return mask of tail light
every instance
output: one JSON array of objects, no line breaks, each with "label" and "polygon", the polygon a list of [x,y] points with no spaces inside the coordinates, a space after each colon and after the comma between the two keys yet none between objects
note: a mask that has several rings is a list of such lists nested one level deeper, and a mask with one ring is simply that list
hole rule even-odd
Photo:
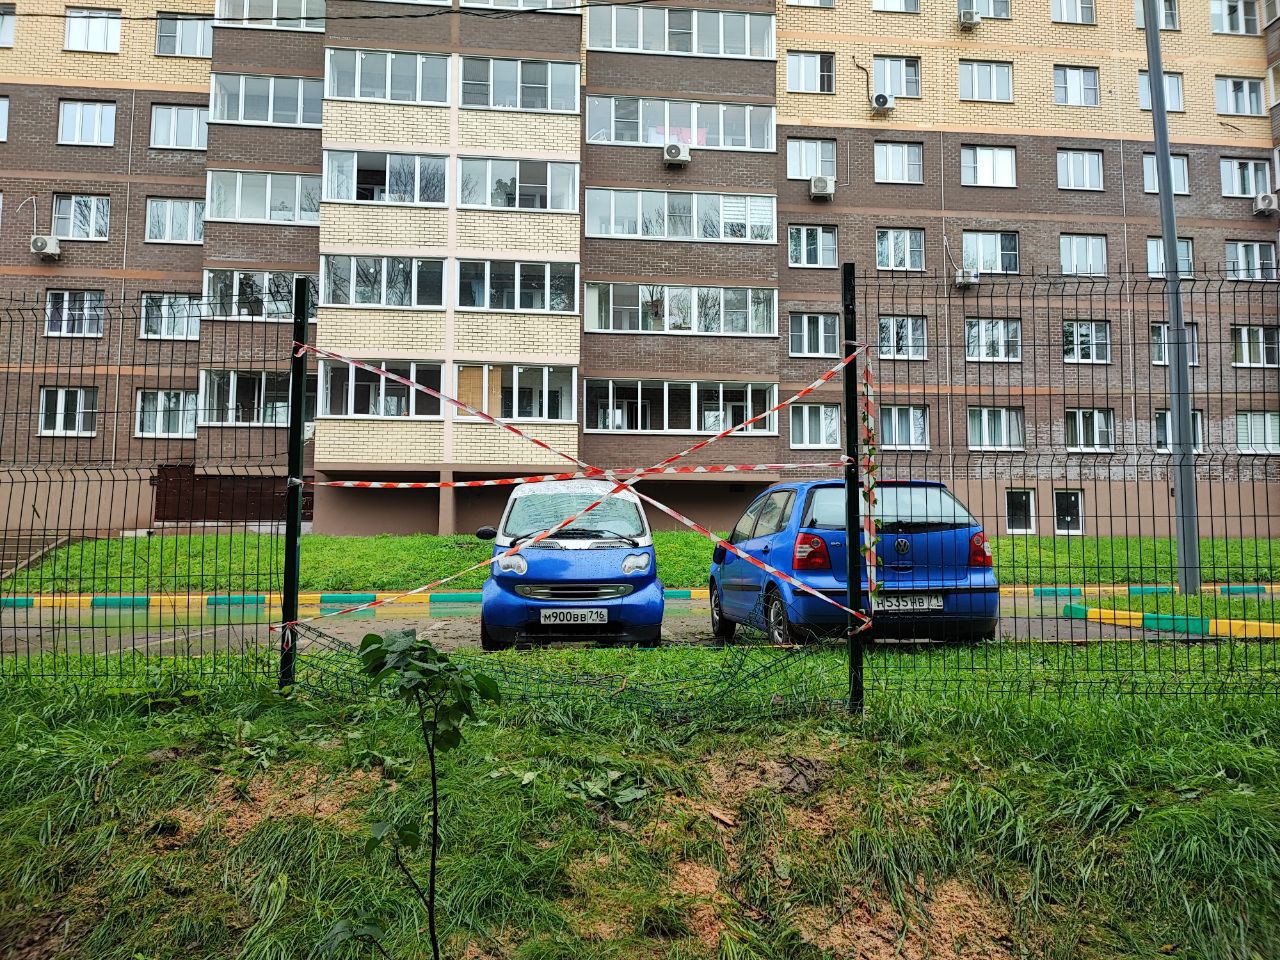
[{"label": "tail light", "polygon": [[815,534],[802,532],[796,536],[793,551],[793,568],[797,570],[818,570],[831,568],[831,560],[827,545],[823,538]]},{"label": "tail light", "polygon": [[970,541],[969,558],[969,567],[993,567],[991,545],[982,530],[973,535]]}]

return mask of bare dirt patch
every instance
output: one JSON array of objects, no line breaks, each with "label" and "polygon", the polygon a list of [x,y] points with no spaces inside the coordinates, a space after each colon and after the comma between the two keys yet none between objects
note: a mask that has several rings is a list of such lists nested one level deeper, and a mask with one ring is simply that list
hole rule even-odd
[{"label": "bare dirt patch", "polygon": [[737,807],[751,792],[762,788],[791,797],[803,797],[817,791],[828,777],[828,767],[824,761],[801,756],[763,757],[756,755],[742,755],[730,761],[714,759],[709,763],[709,793],[723,803]]},{"label": "bare dirt patch", "polygon": [[721,873],[711,867],[689,861],[679,861],[673,866],[670,889],[675,893],[691,901],[684,919],[690,931],[707,947],[713,949],[718,948],[725,926],[720,917],[720,908],[726,899],[718,889]]},{"label": "bare dirt patch", "polygon": [[358,825],[352,820],[348,808],[357,798],[370,792],[383,781],[377,772],[356,769],[335,777],[324,773],[314,767],[291,767],[275,777],[257,776],[244,785],[226,778],[220,782],[211,800],[213,811],[223,814],[222,831],[233,842],[237,842],[265,819],[282,816],[304,816],[336,822],[345,829],[356,829]]}]

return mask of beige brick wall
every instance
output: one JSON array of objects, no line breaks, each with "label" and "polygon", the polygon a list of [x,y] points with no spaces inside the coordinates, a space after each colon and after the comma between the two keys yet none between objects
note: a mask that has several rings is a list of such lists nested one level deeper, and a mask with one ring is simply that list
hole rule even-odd
[{"label": "beige brick wall", "polygon": [[[121,19],[118,54],[74,52],[65,50],[65,11],[68,4],[60,0],[19,0],[17,7],[20,14],[50,14],[54,16],[18,17],[13,48],[0,48],[0,83],[32,82],[35,78],[66,85],[98,84],[110,88],[156,88],[171,85],[192,90],[208,88],[210,59],[156,56],[156,25],[153,21]],[[165,0],[164,4],[128,2],[97,3],[85,1],[82,6],[120,9],[123,17],[153,17],[159,12],[213,14],[213,0]]]},{"label": "beige brick wall", "polygon": [[321,212],[319,243],[322,253],[337,247],[357,247],[379,252],[394,247],[408,247],[424,249],[445,248],[448,244],[448,226],[449,212],[446,208],[418,207],[405,205],[323,202]]},{"label": "beige brick wall", "polygon": [[565,159],[577,159],[581,140],[580,116],[575,115],[489,110],[461,109],[459,115],[461,149],[465,151],[481,151],[481,156],[494,149],[517,152],[530,149],[542,151],[564,151]]},{"label": "beige brick wall", "polygon": [[526,358],[531,362],[578,364],[581,318],[576,315],[547,315],[456,311],[454,322],[454,340],[456,356],[460,359],[493,359],[515,355]]},{"label": "beige brick wall", "polygon": [[396,420],[349,420],[320,418],[316,421],[315,444],[315,461],[318,467],[326,462],[345,461],[363,461],[369,463],[440,463],[444,457],[443,423],[438,421]]},{"label": "beige brick wall", "polygon": [[463,210],[457,212],[457,246],[462,249],[492,249],[537,251],[548,259],[577,260],[579,255],[580,225],[579,215],[575,213],[525,213],[514,211]]},{"label": "beige brick wall", "polygon": [[444,149],[449,142],[449,108],[418,105],[325,100],[323,107],[324,137],[326,149],[333,149],[345,142],[386,143],[412,143],[419,147],[434,145]]},{"label": "beige brick wall", "polygon": [[[1100,135],[1151,137],[1151,115],[1138,108],[1138,70],[1146,68],[1145,33],[1136,28],[1132,2],[1097,3],[1097,26],[1052,23],[1049,2],[1014,2],[1012,20],[985,20],[972,33],[958,30],[954,3],[922,3],[923,14],[872,12],[870,3],[839,4],[833,9],[778,6],[778,123],[864,126],[869,120],[891,129],[940,127],[952,130],[1088,131]],[[1218,74],[1263,78],[1266,66],[1263,38],[1212,34],[1208,3],[1182,3],[1182,30],[1162,32],[1165,71],[1183,73],[1186,112],[1169,114],[1172,136],[1220,143],[1270,140],[1268,118],[1220,117],[1216,112],[1214,78]],[[867,81],[852,59],[871,71],[874,55],[920,57],[922,99],[899,98],[891,119],[874,118],[868,104]],[[958,70],[961,59],[1005,61],[1013,63],[1014,103],[1008,104],[960,102]],[[787,93],[786,56],[788,50],[835,53],[836,95]],[[1100,107],[1057,106],[1053,98],[1053,65],[1095,66],[1099,69]]]},{"label": "beige brick wall", "polygon": [[[565,460],[543,451],[534,445],[499,428],[488,424],[456,422],[453,427],[453,461],[465,463],[494,463],[565,464]],[[519,424],[522,430],[547,442],[558,450],[576,456],[578,451],[578,429],[576,424]]]},{"label": "beige brick wall", "polygon": [[388,309],[352,309],[325,307],[319,309],[317,329],[317,345],[324,349],[360,358],[393,359],[430,359],[441,357],[445,350],[445,316],[443,312],[411,311]]}]

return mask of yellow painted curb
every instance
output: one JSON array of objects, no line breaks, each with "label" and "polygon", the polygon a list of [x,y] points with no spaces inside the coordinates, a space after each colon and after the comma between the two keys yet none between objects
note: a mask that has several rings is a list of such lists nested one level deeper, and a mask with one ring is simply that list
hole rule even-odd
[{"label": "yellow painted curb", "polygon": [[1140,612],[1109,610],[1094,608],[1088,608],[1085,619],[1116,625],[1142,628],[1143,624],[1144,613]]},{"label": "yellow painted curb", "polygon": [[1280,637],[1280,624],[1261,621],[1238,620],[1232,619],[1215,619],[1209,621],[1209,631],[1212,635],[1236,638],[1275,638]]},{"label": "yellow painted curb", "polygon": [[692,588],[690,591],[690,599],[709,599],[709,588]]},{"label": "yellow painted curb", "polygon": [[429,604],[431,601],[431,594],[418,594],[405,596],[392,592],[387,593],[376,593],[377,600],[386,600],[395,598],[397,604]]}]

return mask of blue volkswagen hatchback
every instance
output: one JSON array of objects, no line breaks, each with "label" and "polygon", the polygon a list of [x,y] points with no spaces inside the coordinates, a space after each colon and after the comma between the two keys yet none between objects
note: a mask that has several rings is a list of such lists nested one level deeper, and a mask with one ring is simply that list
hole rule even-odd
[{"label": "blue volkswagen hatchback", "polygon": [[[876,486],[880,593],[875,602],[872,636],[971,641],[994,637],[999,615],[999,593],[989,544],[980,524],[942,483],[930,481],[881,481]],[[847,596],[847,550],[850,539],[845,529],[845,489],[843,481],[810,481],[774,485],[754,500],[727,539],[739,548],[844,604]],[[718,639],[731,640],[739,623],[765,628],[774,643],[791,643],[808,633],[831,633],[845,627],[846,615],[835,607],[781,581],[719,546],[713,556],[709,579],[712,629]]]},{"label": "blue volkswagen hatchback", "polygon": [[481,643],[485,651],[553,641],[594,641],[609,644],[655,645],[659,642],[664,609],[663,584],[658,580],[652,534],[639,499],[629,489],[619,492],[556,534],[507,558],[499,554],[568,518],[615,488],[610,481],[582,479],[534,483],[514,488],[498,528],[481,527],[476,536],[495,540],[491,575],[482,590]]}]

